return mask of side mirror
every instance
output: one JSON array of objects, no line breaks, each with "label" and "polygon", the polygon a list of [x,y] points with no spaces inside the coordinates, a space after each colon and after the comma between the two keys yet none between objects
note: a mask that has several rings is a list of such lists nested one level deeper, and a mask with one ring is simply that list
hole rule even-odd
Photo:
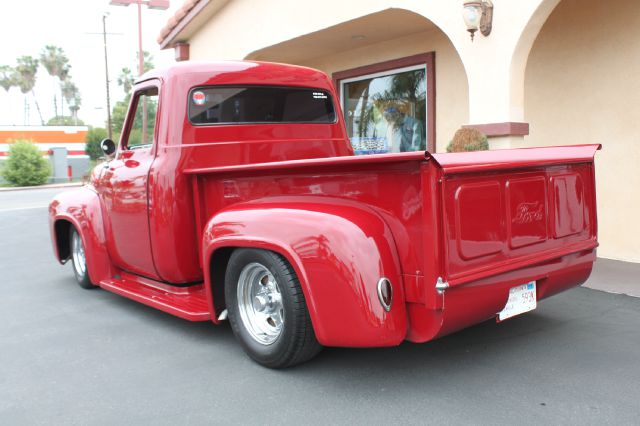
[{"label": "side mirror", "polygon": [[100,144],[101,148],[105,155],[109,157],[113,155],[114,154],[116,150],[116,146],[113,140],[107,138],[102,140]]}]

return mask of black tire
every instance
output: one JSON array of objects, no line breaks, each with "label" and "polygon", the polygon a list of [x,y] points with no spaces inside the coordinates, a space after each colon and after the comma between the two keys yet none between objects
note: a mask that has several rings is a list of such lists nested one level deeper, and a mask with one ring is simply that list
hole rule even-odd
[{"label": "black tire", "polygon": [[[69,238],[70,256],[75,277],[79,286],[85,289],[93,289],[97,287],[91,282],[88,271],[83,243],[79,233],[74,226],[71,226]],[[81,258],[75,254],[77,250],[81,250],[82,255]]]},{"label": "black tire", "polygon": [[[316,356],[322,348],[315,336],[305,299],[297,277],[293,269],[283,257],[270,251],[255,249],[237,249],[231,254],[225,277],[225,296],[229,319],[233,332],[247,354],[258,363],[269,368],[284,368],[305,362]],[[264,266],[275,280],[281,301],[279,308],[281,323],[280,331],[273,342],[267,344],[252,335],[251,326],[241,314],[242,309],[246,319],[247,309],[255,311],[255,303],[250,308],[240,308],[239,301],[238,288],[244,285],[239,283],[242,272],[253,265]]]}]

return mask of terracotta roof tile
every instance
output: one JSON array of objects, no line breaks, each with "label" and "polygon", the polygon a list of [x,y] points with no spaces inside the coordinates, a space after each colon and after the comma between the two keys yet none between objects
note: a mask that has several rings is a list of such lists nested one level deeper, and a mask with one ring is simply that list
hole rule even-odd
[{"label": "terracotta roof tile", "polygon": [[195,6],[201,1],[210,1],[208,0],[185,0],[183,6],[178,9],[161,30],[159,35],[156,40],[158,44],[162,44],[170,33],[171,33]]}]

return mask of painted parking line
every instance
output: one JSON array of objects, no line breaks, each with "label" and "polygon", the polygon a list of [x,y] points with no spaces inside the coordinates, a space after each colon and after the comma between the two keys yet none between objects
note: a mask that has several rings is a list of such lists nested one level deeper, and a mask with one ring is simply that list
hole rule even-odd
[{"label": "painted parking line", "polygon": [[46,208],[49,206],[47,205],[39,205],[37,206],[21,207],[5,209],[0,209],[0,213],[9,212],[21,211],[26,210],[41,209]]}]

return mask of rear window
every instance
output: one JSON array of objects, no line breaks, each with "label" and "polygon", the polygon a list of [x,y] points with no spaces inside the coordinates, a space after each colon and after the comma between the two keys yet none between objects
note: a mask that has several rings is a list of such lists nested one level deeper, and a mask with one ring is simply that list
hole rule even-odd
[{"label": "rear window", "polygon": [[193,89],[189,95],[189,119],[191,123],[204,125],[213,124],[262,123],[333,123],[337,120],[331,96],[327,91],[316,89],[284,87],[230,86],[217,86]]}]

